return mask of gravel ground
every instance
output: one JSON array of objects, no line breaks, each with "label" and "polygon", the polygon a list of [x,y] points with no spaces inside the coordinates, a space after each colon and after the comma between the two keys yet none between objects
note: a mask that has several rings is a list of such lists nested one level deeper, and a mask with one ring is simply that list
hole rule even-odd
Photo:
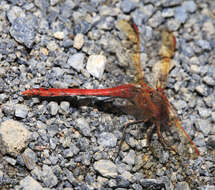
[{"label": "gravel ground", "polygon": [[[115,189],[119,190],[126,189],[169,189],[186,190],[193,189],[210,190],[215,189],[215,100],[215,1],[209,0],[186,1],[180,0],[114,0],[110,1],[98,0],[83,1],[79,0],[52,0],[48,1],[40,0],[29,1],[25,0],[0,0],[0,9],[0,117],[0,189],[34,190],[51,189]],[[69,98],[53,98],[23,97],[20,93],[27,89],[42,87],[69,88],[73,87],[84,88],[96,88],[111,87],[121,84],[131,82],[133,77],[129,69],[130,63],[126,46],[116,24],[118,20],[133,18],[140,31],[142,44],[142,52],[141,56],[145,80],[151,82],[153,78],[152,67],[155,61],[159,59],[158,52],[160,46],[159,29],[165,27],[173,31],[177,39],[176,53],[174,59],[174,66],[169,76],[166,92],[184,126],[200,150],[200,155],[195,161],[175,155],[158,144],[160,148],[159,159],[155,158],[146,144],[145,133],[139,125],[128,130],[125,143],[116,162],[111,159],[115,154],[122,132],[122,126],[129,121],[135,120],[132,116],[123,114],[117,105],[126,103],[119,99],[73,97]],[[155,142],[159,143],[154,134]]]}]

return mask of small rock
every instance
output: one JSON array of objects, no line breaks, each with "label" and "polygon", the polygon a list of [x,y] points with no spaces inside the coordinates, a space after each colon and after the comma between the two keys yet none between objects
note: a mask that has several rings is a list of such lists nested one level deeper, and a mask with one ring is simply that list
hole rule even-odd
[{"label": "small rock", "polygon": [[120,12],[119,8],[110,7],[103,5],[103,6],[99,8],[99,14],[102,16],[117,16]]},{"label": "small rock", "polygon": [[162,13],[162,17],[167,18],[175,16],[174,15],[174,9],[170,8],[166,8],[164,9],[163,9]]},{"label": "small rock", "polygon": [[106,61],[106,60],[105,56],[101,55],[91,55],[88,59],[86,68],[89,73],[95,77],[99,79],[101,79],[104,72]]},{"label": "small rock", "polygon": [[211,47],[209,42],[205,40],[198,40],[197,43],[198,46],[204,50],[211,50]]},{"label": "small rock", "polygon": [[53,41],[49,41],[47,45],[48,50],[52,51],[56,51],[58,47],[58,46],[55,41],[51,40]]},{"label": "small rock", "polygon": [[56,4],[60,2],[60,0],[50,0],[50,4],[51,6],[55,6]]},{"label": "small rock", "polygon": [[94,164],[94,169],[102,175],[102,176],[110,178],[116,178],[117,176],[117,168],[115,164],[109,160],[98,160],[100,161],[96,161]]},{"label": "small rock", "polygon": [[84,136],[90,136],[91,134],[91,130],[89,126],[89,123],[83,118],[79,118],[79,120],[78,118],[76,122],[77,126],[77,127]]},{"label": "small rock", "polygon": [[182,41],[180,45],[182,50],[182,52],[186,57],[190,58],[194,56],[194,52],[192,47],[190,47],[190,45],[184,41]]},{"label": "small rock", "polygon": [[81,49],[84,43],[84,35],[80,33],[76,34],[76,35],[74,39],[74,42],[73,47],[79,50]]},{"label": "small rock", "polygon": [[175,190],[190,190],[190,188],[187,182],[183,181],[184,182],[178,182],[176,185]]},{"label": "small rock", "polygon": [[43,188],[36,180],[29,176],[26,177],[20,181],[19,189],[25,190],[29,190],[29,186],[31,190],[43,190]]},{"label": "small rock", "polygon": [[28,21],[26,18],[20,17],[22,18],[16,18],[13,23],[11,28],[10,31],[11,36],[18,42],[25,45],[27,48],[31,48],[34,42],[36,35],[35,25],[32,23],[30,19]]},{"label": "small rock", "polygon": [[180,21],[181,23],[185,23],[185,22],[187,18],[187,14],[185,9],[183,8],[185,7],[177,7],[175,10],[175,14],[174,15],[176,20]]},{"label": "small rock", "polygon": [[203,96],[207,96],[208,94],[206,87],[203,85],[198,85],[200,86],[196,86],[195,90],[201,95]]},{"label": "small rock", "polygon": [[50,111],[51,115],[56,115],[58,111],[59,107],[57,103],[52,101],[48,104],[48,107]]},{"label": "small rock", "polygon": [[27,146],[27,142],[30,137],[30,132],[25,128],[23,124],[17,121],[12,120],[8,120],[3,122],[2,121],[0,128],[0,150],[2,153],[3,154],[9,154],[13,156],[15,156],[20,153],[21,150]]},{"label": "small rock", "polygon": [[200,73],[200,67],[196,65],[191,65],[190,67],[190,71],[193,73],[198,74]]},{"label": "small rock", "polygon": [[98,142],[101,146],[106,147],[115,147],[117,142],[117,139],[112,133],[104,132],[101,134],[100,135],[98,139]]},{"label": "small rock", "polygon": [[201,117],[202,118],[206,119],[207,118],[211,115],[211,110],[209,109],[204,108],[200,107],[196,108],[198,109],[198,112]]},{"label": "small rock", "polygon": [[106,30],[110,30],[114,27],[114,23],[115,21],[113,17],[109,16],[107,17],[106,17],[103,19],[97,24],[97,28],[99,29]]},{"label": "small rock", "polygon": [[125,177],[119,176],[117,178],[117,185],[121,187],[121,188],[128,189],[129,189],[129,185],[130,185],[129,181],[124,178]]},{"label": "small rock", "polygon": [[63,113],[69,114],[67,113],[69,113],[70,103],[66,101],[62,101],[60,104],[60,108],[62,112]]},{"label": "small rock", "polygon": [[174,104],[177,110],[181,110],[180,111],[186,108],[187,107],[187,103],[183,100],[179,100],[174,103]]},{"label": "small rock", "polygon": [[201,131],[205,136],[209,136],[208,135],[210,132],[212,128],[210,121],[201,119],[198,119],[196,122],[196,126],[200,132]]},{"label": "small rock", "polygon": [[4,174],[2,170],[0,170],[0,186],[3,182],[3,176]]},{"label": "small rock", "polygon": [[203,79],[203,80],[207,85],[211,86],[215,86],[215,81],[212,77],[208,76],[205,76]]},{"label": "small rock", "polygon": [[124,171],[121,175],[123,178],[131,182],[134,176],[129,172],[128,171]]},{"label": "small rock", "polygon": [[143,188],[147,188],[150,187],[152,189],[160,189],[165,188],[165,184],[160,180],[152,179],[142,179],[140,182]]},{"label": "small rock", "polygon": [[209,21],[204,22],[203,25],[202,30],[204,31],[210,36],[215,34],[215,28],[213,23],[209,20]]},{"label": "small rock", "polygon": [[149,20],[149,25],[154,28],[158,27],[163,21],[164,19],[162,16],[161,12],[159,11],[157,11]]},{"label": "small rock", "polygon": [[[72,185],[77,186],[77,184],[78,186],[77,181],[74,176],[72,172],[69,170],[65,168],[64,173],[65,173],[67,178]],[[65,188],[63,189],[65,190]]]},{"label": "small rock", "polygon": [[59,81],[54,81],[52,85],[53,85],[54,88],[68,88],[68,83]]},{"label": "small rock", "polygon": [[84,67],[84,62],[83,64],[84,58],[85,55],[82,53],[77,53],[69,57],[68,61],[68,65],[69,65],[73,68],[77,70],[79,73]]},{"label": "small rock", "polygon": [[60,31],[58,31],[54,33],[53,36],[57,39],[61,40],[64,39],[65,36],[64,32]]},{"label": "small rock", "polygon": [[28,108],[26,105],[18,104],[16,104],[15,109],[15,116],[21,118],[26,118],[26,117],[28,114],[29,109]]},{"label": "small rock", "polygon": [[137,3],[135,1],[131,0],[123,0],[120,5],[121,8],[124,13],[128,13],[135,9],[137,7]]},{"label": "small rock", "polygon": [[10,165],[15,166],[16,162],[16,160],[10,157],[6,156],[4,158]]},{"label": "small rock", "polygon": [[69,148],[65,149],[64,148],[63,154],[64,158],[72,158],[74,154],[73,155],[73,151]]},{"label": "small rock", "polygon": [[86,21],[82,21],[81,23],[76,24],[74,30],[74,34],[76,34],[80,33],[85,34],[91,29],[91,25],[87,22]]},{"label": "small rock", "polygon": [[197,147],[205,147],[206,146],[205,139],[204,135],[201,133],[200,132],[197,137],[194,137],[196,138],[192,141],[196,144]]},{"label": "small rock", "polygon": [[63,47],[68,48],[72,47],[73,45],[73,40],[69,39],[64,39],[63,41],[63,45],[62,43]]},{"label": "small rock", "polygon": [[135,157],[136,155],[134,150],[130,150],[128,154],[124,157],[123,162],[127,163],[129,165],[134,165],[135,161]]},{"label": "small rock", "polygon": [[199,190],[215,190],[215,186],[213,185],[205,185],[207,186],[201,186],[203,187]]},{"label": "small rock", "polygon": [[183,2],[182,6],[186,11],[191,13],[195,12],[197,8],[196,4],[192,1],[186,1],[184,2]]},{"label": "small rock", "polygon": [[20,7],[14,6],[8,11],[7,15],[8,19],[12,25],[15,19],[21,17],[25,17],[25,13]]},{"label": "small rock", "polygon": [[215,148],[215,135],[210,135],[208,138],[208,145],[212,147],[213,148]]},{"label": "small rock", "polygon": [[58,180],[55,174],[53,173],[52,168],[46,165],[43,165],[42,177],[41,181],[42,180],[47,187],[54,187],[58,182]]},{"label": "small rock", "polygon": [[30,170],[34,169],[36,165],[37,160],[35,152],[34,152],[29,148],[27,148],[22,155],[22,157],[27,168]]},{"label": "small rock", "polygon": [[167,24],[168,29],[171,31],[177,31],[181,25],[181,22],[175,19],[168,19]]},{"label": "small rock", "polygon": [[215,112],[212,112],[211,114],[212,120],[215,124]]}]

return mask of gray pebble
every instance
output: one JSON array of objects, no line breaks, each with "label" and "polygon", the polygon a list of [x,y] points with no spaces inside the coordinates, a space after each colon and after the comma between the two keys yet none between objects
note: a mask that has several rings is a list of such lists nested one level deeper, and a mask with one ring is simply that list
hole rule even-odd
[{"label": "gray pebble", "polygon": [[183,1],[182,7],[188,12],[192,13],[196,11],[197,7],[197,5],[193,2],[195,1],[185,1],[184,3]]},{"label": "gray pebble", "polygon": [[185,9],[183,8],[185,7],[177,7],[175,10],[175,14],[174,15],[176,20],[180,21],[181,23],[185,23],[185,22],[187,18],[187,14]]},{"label": "gray pebble", "polygon": [[25,18],[18,18],[16,19],[15,19],[10,30],[10,34],[15,38],[15,40],[22,44],[24,44],[27,48],[31,48],[34,42],[36,36],[36,32],[35,28],[36,26],[30,21]]},{"label": "gray pebble", "polygon": [[206,119],[207,118],[211,115],[211,110],[209,109],[204,108],[200,107],[196,108],[198,109],[198,112],[201,117],[202,118]]},{"label": "gray pebble", "polygon": [[132,14],[132,18],[135,23],[140,26],[144,23],[148,21],[148,20],[152,15],[154,11],[154,7],[150,4],[150,5],[145,6],[141,9],[137,9],[133,12],[132,12],[131,16]]},{"label": "gray pebble", "polygon": [[15,109],[15,116],[21,118],[26,118],[26,117],[28,114],[29,108],[25,105],[20,104],[16,104]]},{"label": "gray pebble", "polygon": [[123,0],[120,5],[121,8],[124,13],[128,13],[135,9],[137,6],[137,5],[134,1],[130,0]]},{"label": "gray pebble", "polygon": [[199,131],[200,131],[206,136],[209,134],[212,128],[210,121],[201,119],[198,119],[196,122],[196,126]]},{"label": "gray pebble", "polygon": [[100,161],[96,161],[93,166],[95,167],[93,168],[103,176],[108,178],[112,177],[110,178],[116,178],[117,176],[117,168],[115,164],[109,160],[98,160]]},{"label": "gray pebble", "polygon": [[44,189],[40,184],[39,182],[38,182],[33,178],[29,176],[26,177],[20,181],[20,184],[18,188],[20,190],[29,190],[29,186],[31,190],[44,190]]},{"label": "gray pebble", "polygon": [[167,18],[175,16],[174,15],[174,9],[170,8],[165,8],[167,9],[163,9],[162,13],[162,17]]},{"label": "gray pebble", "polygon": [[84,67],[84,61],[83,63],[85,55],[82,53],[77,53],[69,57],[68,61],[68,65],[69,65],[73,68],[77,70],[79,73]]},{"label": "gray pebble", "polygon": [[52,115],[56,115],[58,112],[59,107],[57,103],[52,101],[48,104],[48,108],[50,111],[51,116]]},{"label": "gray pebble", "polygon": [[63,152],[63,156],[66,158],[72,158],[73,156],[73,150],[69,148],[65,149]]},{"label": "gray pebble", "polygon": [[209,135],[207,144],[213,148],[215,148],[215,135]]},{"label": "gray pebble", "polygon": [[154,28],[158,27],[163,21],[164,19],[162,16],[162,15],[160,11],[156,12],[149,20],[149,25]]},{"label": "gray pebble", "polygon": [[101,146],[106,147],[114,147],[116,146],[117,140],[116,135],[115,137],[112,133],[104,132],[100,134],[98,140],[98,142]]},{"label": "gray pebble", "polygon": [[211,47],[208,41],[204,40],[199,40],[196,42],[198,46],[204,50],[211,50]]},{"label": "gray pebble", "polygon": [[203,96],[207,96],[208,95],[207,88],[203,85],[198,85],[200,86],[196,86],[195,90],[201,95]]},{"label": "gray pebble", "polygon": [[82,118],[80,118],[76,120],[76,125],[78,130],[85,136],[90,136],[91,134],[91,130],[89,126],[89,124],[86,119]]},{"label": "gray pebble", "polygon": [[21,8],[17,6],[13,6],[7,13],[7,16],[11,24],[13,24],[13,23],[16,18],[25,17],[25,13]]},{"label": "gray pebble", "polygon": [[0,170],[0,185],[2,185],[3,181],[3,176],[4,174],[2,170]]},{"label": "gray pebble", "polygon": [[16,162],[17,161],[13,158],[6,156],[4,156],[4,160],[6,160],[10,165],[15,166]]},{"label": "gray pebble", "polygon": [[97,25],[97,28],[100,29],[105,30],[109,30],[113,28],[114,24],[114,18],[110,16],[108,17],[106,17],[100,21]]},{"label": "gray pebble", "polygon": [[207,186],[203,186],[202,185],[201,190],[215,190],[215,186],[213,185],[205,185]]},{"label": "gray pebble", "polygon": [[26,167],[30,170],[34,169],[36,165],[37,159],[36,154],[29,148],[27,148],[22,155],[22,157],[24,161]]},{"label": "gray pebble", "polygon": [[136,155],[134,150],[130,150],[128,154],[123,158],[123,162],[124,162],[130,165],[134,165],[135,161],[135,159]]},{"label": "gray pebble", "polygon": [[117,8],[111,7],[110,7],[103,5],[105,6],[100,7],[99,12],[101,16],[117,16],[120,12],[119,8],[115,7]]},{"label": "gray pebble", "polygon": [[165,184],[160,180],[154,179],[142,179],[140,182],[142,186],[142,187],[146,188],[150,187],[156,189],[165,188]]},{"label": "gray pebble", "polygon": [[91,24],[85,21],[83,21],[75,25],[74,32],[75,35],[79,33],[85,34],[90,30],[91,26]]},{"label": "gray pebble", "polygon": [[69,113],[70,103],[66,101],[62,101],[60,104],[60,110],[64,113],[68,114]]},{"label": "gray pebble", "polygon": [[176,185],[175,190],[190,190],[190,188],[187,182],[183,181],[184,182],[178,182]]},{"label": "gray pebble", "polygon": [[44,184],[48,187],[54,187],[58,182],[58,180],[56,176],[53,172],[52,168],[46,165],[43,165],[42,177],[41,181],[42,180]]},{"label": "gray pebble", "polygon": [[214,123],[215,121],[215,114],[214,110],[211,114],[212,120]]},{"label": "gray pebble", "polygon": [[203,83],[204,81],[207,85],[211,86],[215,86],[215,81],[212,77],[208,76],[205,76],[203,79]]},{"label": "gray pebble", "polygon": [[176,31],[180,28],[181,24],[181,22],[175,19],[168,19],[167,24],[168,29],[171,31]]},{"label": "gray pebble", "polygon": [[205,147],[206,145],[204,135],[201,133],[197,134],[199,135],[192,141],[196,144],[197,147]]}]

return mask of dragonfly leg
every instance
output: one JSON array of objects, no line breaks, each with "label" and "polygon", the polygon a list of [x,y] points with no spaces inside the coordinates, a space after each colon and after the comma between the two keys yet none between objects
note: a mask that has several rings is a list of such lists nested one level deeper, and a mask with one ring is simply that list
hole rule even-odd
[{"label": "dragonfly leg", "polygon": [[160,124],[158,124],[157,127],[157,132],[158,136],[160,139],[162,144],[167,147],[167,148],[171,150],[177,154],[179,153],[177,152],[176,149],[169,145],[169,144],[164,138],[161,133],[160,128]]},{"label": "dragonfly leg", "polygon": [[151,145],[150,144],[150,140],[152,136],[152,133],[155,128],[155,124],[153,124],[147,131],[147,135],[146,133],[147,139],[147,145],[148,145],[150,150],[155,157],[157,157]]},{"label": "dragonfly leg", "polygon": [[118,156],[120,151],[125,138],[126,133],[126,129],[130,126],[136,124],[143,123],[147,121],[148,120],[136,120],[138,121],[130,122],[128,123],[123,126],[123,131],[121,139],[119,144],[117,153],[114,159],[114,163],[115,161]]}]

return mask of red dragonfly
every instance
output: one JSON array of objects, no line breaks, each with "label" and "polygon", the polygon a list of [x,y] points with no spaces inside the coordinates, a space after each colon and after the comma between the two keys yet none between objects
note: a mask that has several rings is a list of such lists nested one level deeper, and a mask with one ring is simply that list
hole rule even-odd
[{"label": "red dragonfly", "polygon": [[[28,96],[55,97],[53,96],[72,96],[76,95],[81,96],[98,96],[115,97],[127,99],[135,108],[135,114],[139,120],[126,124],[123,130],[123,134],[119,145],[118,154],[123,142],[126,128],[131,125],[141,123],[151,123],[152,126],[147,134],[147,142],[149,146],[150,137],[153,130],[156,129],[160,142],[169,149],[183,156],[188,156],[191,158],[195,158],[199,155],[199,151],[189,135],[185,131],[175,113],[166,95],[164,90],[168,74],[170,70],[171,58],[173,57],[176,44],[176,39],[172,32],[164,29],[161,34],[162,40],[162,44],[159,53],[162,59],[156,64],[157,72],[155,73],[157,81],[156,83],[156,87],[154,88],[149,85],[144,81],[140,58],[140,40],[138,28],[135,24],[125,20],[120,20],[117,24],[118,28],[122,31],[129,41],[134,45],[135,51],[132,58],[134,67],[136,72],[136,83],[125,84],[111,88],[99,89],[61,89],[51,88],[47,89],[43,88],[26,90],[21,94]],[[171,131],[172,136],[178,135],[179,141],[169,144],[163,135],[162,131]]]}]

